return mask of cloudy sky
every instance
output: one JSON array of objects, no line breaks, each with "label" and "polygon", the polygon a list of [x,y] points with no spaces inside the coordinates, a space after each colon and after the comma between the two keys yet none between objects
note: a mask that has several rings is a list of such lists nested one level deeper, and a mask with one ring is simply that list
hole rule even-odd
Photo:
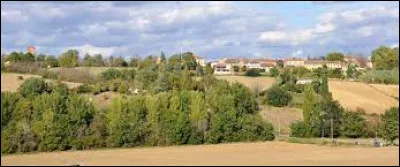
[{"label": "cloudy sky", "polygon": [[81,53],[100,53],[106,56],[112,55],[129,57],[134,55],[145,56],[152,54],[157,56],[162,50],[168,55],[184,51],[191,51],[209,60],[224,57],[266,57],[270,58],[320,56],[331,51],[341,51],[347,53],[361,53],[368,56],[372,49],[380,45],[399,46],[399,2],[281,2],[275,1],[263,2],[170,2],[1,2],[1,53],[8,53],[14,51],[25,51],[28,45],[36,46],[37,52],[58,55],[67,49],[77,49]]}]

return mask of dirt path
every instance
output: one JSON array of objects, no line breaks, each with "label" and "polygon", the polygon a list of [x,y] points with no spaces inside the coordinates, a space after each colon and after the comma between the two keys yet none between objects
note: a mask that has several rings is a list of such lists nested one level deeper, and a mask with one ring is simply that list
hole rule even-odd
[{"label": "dirt path", "polygon": [[70,165],[74,164],[87,165],[399,165],[399,151],[398,147],[375,148],[347,147],[335,147],[288,143],[280,142],[261,142],[259,143],[242,143],[211,145],[189,146],[179,146],[158,148],[115,149],[91,151],[67,152],[42,153],[34,154],[3,156],[1,159],[1,165]]}]

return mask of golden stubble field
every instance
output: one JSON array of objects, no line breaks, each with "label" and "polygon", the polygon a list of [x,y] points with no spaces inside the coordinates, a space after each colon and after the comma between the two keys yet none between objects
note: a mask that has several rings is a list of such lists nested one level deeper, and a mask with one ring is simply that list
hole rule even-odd
[{"label": "golden stubble field", "polygon": [[[32,77],[42,78],[41,76],[35,75],[24,74],[10,73],[2,73],[1,76],[1,91],[3,92],[8,91],[12,92],[16,92],[22,83],[23,83],[28,79]],[[69,88],[73,88],[78,86],[82,84],[79,83],[65,82],[63,80],[63,83],[67,84]],[[18,76],[22,76],[24,80],[20,80],[19,81]],[[52,81],[50,80],[45,80],[48,81]]]},{"label": "golden stubble field", "polygon": [[[339,101],[339,102],[343,107],[354,110],[358,108],[362,108],[366,110],[366,113],[384,113],[386,109],[395,106],[399,106],[399,101],[392,97],[399,97],[399,85],[370,84],[358,82],[341,81],[329,80],[329,89],[332,94],[334,99]],[[217,78],[226,80],[230,82],[237,82],[241,83],[245,85],[254,91],[258,83],[259,91],[267,89],[275,83],[275,78],[269,77],[257,77],[235,76],[217,76]]]},{"label": "golden stubble field", "polygon": [[[375,84],[371,85],[363,83],[356,82],[336,81],[329,81],[328,85],[334,99],[339,101],[339,102],[343,107],[355,110],[357,107],[365,109],[366,113],[384,113],[386,109],[395,106],[399,106],[399,101],[388,95],[389,93],[393,96],[398,96],[398,92],[399,90],[398,85],[383,85]],[[383,91],[387,93],[383,93]]]},{"label": "golden stubble field", "polygon": [[306,144],[299,144],[280,142],[257,142],[253,143],[240,143],[209,145],[185,146],[157,147],[149,148],[113,149],[90,151],[58,152],[1,156],[1,164],[5,166],[12,165],[74,165],[72,164],[87,165],[230,165],[234,166],[241,165],[361,165],[365,166],[372,165],[399,165],[399,151],[398,147],[373,148],[371,147],[342,147],[322,146]]}]

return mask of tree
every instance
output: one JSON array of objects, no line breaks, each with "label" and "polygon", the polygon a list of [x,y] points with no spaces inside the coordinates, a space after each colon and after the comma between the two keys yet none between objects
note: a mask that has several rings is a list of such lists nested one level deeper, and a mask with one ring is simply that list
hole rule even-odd
[{"label": "tree", "polygon": [[246,66],[242,66],[240,69],[241,72],[246,72],[247,71],[247,67]]},{"label": "tree", "polygon": [[363,136],[365,132],[366,122],[366,120],[362,117],[361,113],[357,112],[347,111],[346,113],[345,111],[341,120],[341,135],[352,138],[357,138]]},{"label": "tree", "polygon": [[394,140],[399,138],[399,108],[397,107],[393,107],[389,109],[385,111],[385,112],[381,117],[380,131],[380,135],[392,145]]},{"label": "tree", "polygon": [[278,86],[274,86],[272,87],[266,91],[267,101],[267,103],[273,106],[280,107],[287,106],[292,99],[292,97],[289,93],[285,91],[281,88]]},{"label": "tree", "polygon": [[205,66],[205,70],[204,70],[206,75],[212,75],[214,73],[214,69],[212,68],[210,63],[207,63],[206,68]]},{"label": "tree", "polygon": [[[371,55],[371,59],[373,66],[374,69],[381,70],[389,70],[400,67],[399,66],[399,62],[398,47],[397,49],[395,48],[392,49],[388,47],[384,46],[381,46],[372,51]],[[397,54],[396,52],[397,50]]]},{"label": "tree", "polygon": [[279,69],[275,67],[274,67],[270,69],[269,74],[271,77],[275,77],[279,76]]},{"label": "tree", "polygon": [[282,68],[284,67],[284,62],[282,60],[278,60],[277,63],[277,67]]},{"label": "tree", "polygon": [[78,64],[78,51],[76,50],[71,50],[71,49],[67,51],[60,56],[59,61],[59,65],[62,67],[76,67]]},{"label": "tree", "polygon": [[132,67],[138,67],[139,61],[140,60],[136,57],[132,57],[129,62],[129,66]]},{"label": "tree", "polygon": [[83,64],[83,66],[86,67],[92,67],[93,64],[91,56],[87,53],[84,55]]},{"label": "tree", "polygon": [[313,109],[314,111],[314,106],[316,102],[316,100],[315,93],[312,86],[307,85],[305,88],[305,95],[303,104],[302,108],[303,112],[303,119],[306,124],[311,124],[311,116]]},{"label": "tree", "polygon": [[59,62],[58,61],[54,55],[48,55],[50,56],[46,56],[45,61],[46,66],[51,67],[57,67],[59,66]]},{"label": "tree", "polygon": [[160,59],[161,57],[161,62],[164,62],[166,59],[164,52],[161,52],[161,56]]},{"label": "tree", "polygon": [[239,72],[240,68],[239,66],[235,65],[233,67],[234,72],[237,72],[235,73]]},{"label": "tree", "polygon": [[125,61],[126,60],[121,57],[117,57],[119,58],[114,59],[113,64],[113,66],[118,67],[127,67],[128,65],[129,64]]},{"label": "tree", "polygon": [[327,57],[326,55],[326,60],[331,61],[342,61],[344,60],[344,56],[343,53],[337,52],[330,52],[332,53],[328,53]]},{"label": "tree", "polygon": [[348,78],[353,78],[354,79],[356,77],[357,71],[355,66],[353,65],[349,65],[347,70],[346,73]]},{"label": "tree", "polygon": [[258,69],[248,69],[250,70],[246,71],[245,76],[256,77],[261,75]]},{"label": "tree", "polygon": [[295,121],[290,124],[290,130],[291,128],[290,135],[292,137],[309,137],[309,128],[310,130],[309,124],[303,121]]}]

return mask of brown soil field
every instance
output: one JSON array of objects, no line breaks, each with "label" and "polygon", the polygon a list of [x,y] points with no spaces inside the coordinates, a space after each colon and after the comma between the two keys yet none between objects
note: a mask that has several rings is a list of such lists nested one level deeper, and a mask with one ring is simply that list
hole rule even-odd
[{"label": "brown soil field", "polygon": [[303,117],[302,110],[297,108],[285,108],[273,107],[267,106],[269,107],[264,107],[262,111],[260,111],[260,114],[264,120],[266,120],[271,123],[274,127],[274,130],[278,132],[279,126],[280,128],[280,134],[283,135],[289,135],[290,131],[290,124],[295,121],[299,120],[303,120]]},{"label": "brown soil field", "polygon": [[[399,106],[399,102],[395,99],[368,85],[368,84],[356,82],[336,81],[329,81],[329,89],[332,94],[334,99],[339,101],[340,104],[346,108],[354,110],[358,107],[365,109],[366,113],[384,113],[386,109],[395,106]],[[374,85],[382,90],[389,91],[394,94],[393,90],[398,92],[398,86],[397,90],[392,88],[392,85],[378,85],[380,86]],[[387,86],[390,88],[385,88]]]},{"label": "brown soil field", "polygon": [[248,87],[253,91],[256,89],[258,83],[259,90],[262,91],[267,89],[275,83],[276,79],[272,77],[256,77],[238,76],[216,76],[216,78],[220,79],[224,79],[228,81],[229,82],[235,82],[235,81],[243,84]]},{"label": "brown soil field", "polygon": [[[41,76],[35,75],[24,74],[10,73],[2,73],[1,76],[1,90],[2,92],[7,91],[13,92],[17,91],[17,90],[21,84],[25,82],[28,79],[32,77],[42,78]],[[82,84],[79,83],[65,82],[62,82],[68,85],[68,87],[73,88],[78,86]],[[24,80],[20,80],[19,81],[18,76],[22,76]],[[48,81],[53,81],[51,80],[45,80]]]},{"label": "brown soil field", "polygon": [[186,165],[231,165],[235,166],[240,165],[336,165],[361,165],[365,166],[374,165],[399,165],[399,151],[398,147],[386,147],[382,148],[362,147],[342,147],[322,146],[306,144],[298,144],[282,142],[257,142],[253,143],[239,143],[210,145],[158,147],[150,148],[115,149],[84,151],[41,153],[1,156],[1,164],[5,166],[16,165],[71,165],[78,164],[82,166],[89,165]]}]

